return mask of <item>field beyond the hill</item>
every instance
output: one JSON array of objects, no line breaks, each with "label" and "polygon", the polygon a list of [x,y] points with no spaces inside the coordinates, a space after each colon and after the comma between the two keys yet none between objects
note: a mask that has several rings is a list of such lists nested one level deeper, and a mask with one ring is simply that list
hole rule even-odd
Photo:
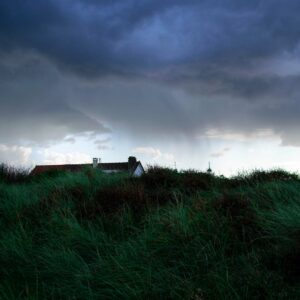
[{"label": "field beyond the hill", "polygon": [[298,175],[279,170],[253,172],[236,176],[229,179],[195,171],[180,172],[152,166],[142,178],[131,178],[123,174],[106,175],[90,168],[78,173],[53,172],[33,177],[12,169],[1,167],[0,173],[0,299],[193,299],[197,300],[216,299],[300,299],[300,182]]}]

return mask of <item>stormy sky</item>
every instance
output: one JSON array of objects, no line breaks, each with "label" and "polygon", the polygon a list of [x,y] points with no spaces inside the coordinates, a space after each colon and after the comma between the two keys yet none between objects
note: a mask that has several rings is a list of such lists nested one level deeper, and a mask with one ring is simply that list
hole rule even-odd
[{"label": "stormy sky", "polygon": [[163,1],[153,0],[39,0],[1,0],[0,5],[0,160],[13,164],[33,165],[39,163],[90,162],[93,156],[101,157],[103,161],[121,161],[134,154],[146,164],[156,163],[173,167],[205,169],[210,161],[215,172],[228,174],[244,168],[260,167],[264,168],[279,167],[295,170],[300,169],[300,20],[299,16],[300,2],[295,0],[254,0],[250,1],[224,0],[167,0]]}]

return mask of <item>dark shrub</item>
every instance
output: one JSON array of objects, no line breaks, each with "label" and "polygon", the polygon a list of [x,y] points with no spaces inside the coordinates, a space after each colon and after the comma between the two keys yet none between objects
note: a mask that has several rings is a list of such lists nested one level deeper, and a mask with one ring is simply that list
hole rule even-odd
[{"label": "dark shrub", "polygon": [[[25,222],[34,226],[40,226],[43,222],[47,222],[49,217],[50,217],[54,211],[61,211],[64,206],[68,204],[68,196],[64,188],[57,187],[52,190],[46,195],[41,196],[39,200],[30,203],[19,208],[18,218]],[[40,217],[43,216],[43,218]]]},{"label": "dark shrub", "polygon": [[215,179],[213,175],[208,173],[200,172],[192,170],[186,170],[188,171],[184,171],[181,175],[181,181],[183,188],[189,191],[193,192],[196,190],[208,190],[212,188],[215,182]]},{"label": "dark shrub", "polygon": [[298,244],[293,247],[284,255],[282,259],[283,265],[283,271],[285,275],[285,279],[289,282],[294,283],[299,283],[300,281],[300,241],[298,241]]},{"label": "dark shrub", "polygon": [[299,180],[299,179],[298,175],[294,173],[290,173],[284,170],[280,169],[277,169],[269,171],[260,170],[256,170],[248,174],[244,174],[236,176],[230,179],[230,180],[229,184],[233,187],[234,187],[242,185],[254,185],[260,183],[274,181],[292,181]]},{"label": "dark shrub", "polygon": [[149,189],[147,192],[147,203],[151,205],[151,206],[158,205],[163,205],[175,200],[174,197],[174,192],[170,191],[172,190],[167,190],[163,188],[157,188],[155,189]]},{"label": "dark shrub", "polygon": [[242,195],[238,194],[231,194],[225,193],[224,195],[215,202],[215,208],[220,211],[224,212],[227,215],[231,217],[235,217],[243,214],[243,212],[247,209],[248,209],[250,203],[248,199],[244,198]]},{"label": "dark shrub", "polygon": [[246,243],[251,242],[252,237],[254,236],[258,229],[257,217],[255,213],[250,204],[250,200],[242,195],[237,193],[225,193],[222,197],[217,200],[214,204],[215,209],[219,212],[225,217],[229,224],[231,229],[234,236]]},{"label": "dark shrub", "polygon": [[148,167],[147,172],[142,176],[142,180],[146,185],[146,186],[150,188],[163,187],[167,188],[176,187],[177,189],[179,183],[178,178],[178,174],[176,170],[173,170],[169,168],[165,168],[156,166],[152,166]]},{"label": "dark shrub", "polygon": [[269,270],[274,271],[280,271],[283,276],[285,281],[291,284],[299,284],[300,278],[300,231],[296,229],[294,233],[289,234],[284,238],[286,239],[285,244],[279,243],[277,238],[272,241],[272,247],[270,247],[266,253],[265,261],[267,266]]},{"label": "dark shrub", "polygon": [[53,179],[62,176],[64,176],[67,172],[63,170],[47,170],[49,171],[45,171],[39,174],[34,175],[30,175],[33,180],[36,181],[42,180],[50,178]]},{"label": "dark shrub", "polygon": [[75,202],[82,202],[86,200],[87,196],[87,187],[86,187],[83,185],[78,184],[77,186],[73,187],[70,188],[68,192],[69,192],[70,195]]},{"label": "dark shrub", "polygon": [[140,184],[136,185],[129,183],[124,185],[116,186],[110,186],[104,187],[100,189],[96,192],[95,197],[91,199],[84,200],[78,203],[77,209],[79,210],[78,212],[82,217],[93,218],[103,213],[106,214],[110,214],[115,213],[121,210],[125,205],[130,207],[134,212],[138,212],[142,211],[145,207],[146,202],[146,195],[144,190],[144,186]]},{"label": "dark shrub", "polygon": [[22,168],[18,168],[4,164],[0,164],[0,181],[3,181],[7,183],[22,183],[28,181],[29,177],[29,169]]},{"label": "dark shrub", "polygon": [[247,179],[251,182],[262,182],[280,180],[298,180],[298,176],[296,174],[290,173],[284,170],[278,169],[274,170],[268,171],[262,171],[258,170],[253,172],[249,175]]}]

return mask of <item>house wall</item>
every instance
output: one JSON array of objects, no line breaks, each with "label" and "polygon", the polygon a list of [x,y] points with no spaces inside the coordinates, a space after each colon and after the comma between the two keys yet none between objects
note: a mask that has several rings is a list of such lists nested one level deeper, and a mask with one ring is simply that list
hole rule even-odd
[{"label": "house wall", "polygon": [[135,171],[134,170],[133,176],[138,177],[140,177],[144,172],[144,171],[141,165],[139,164]]},{"label": "house wall", "polygon": [[[142,166],[140,165],[142,164],[139,164],[132,175],[135,177],[140,177],[144,172],[144,170]],[[108,174],[115,173],[125,172],[127,171],[121,170],[102,170],[103,172]]]},{"label": "house wall", "polygon": [[109,173],[107,174],[112,173],[118,173],[123,172],[125,171],[115,170],[102,170],[103,173]]}]

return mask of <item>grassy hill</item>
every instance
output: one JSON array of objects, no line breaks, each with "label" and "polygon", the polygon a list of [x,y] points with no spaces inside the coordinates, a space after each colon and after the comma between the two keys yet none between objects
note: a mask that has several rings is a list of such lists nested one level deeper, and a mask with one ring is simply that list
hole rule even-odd
[{"label": "grassy hill", "polygon": [[183,172],[153,167],[144,177],[136,179],[120,174],[106,175],[88,168],[80,173],[50,173],[34,177],[4,168],[0,169],[0,299],[193,299],[197,300],[216,299],[300,299],[300,181],[296,175],[279,170],[267,172],[257,171],[229,179],[192,171]]}]

